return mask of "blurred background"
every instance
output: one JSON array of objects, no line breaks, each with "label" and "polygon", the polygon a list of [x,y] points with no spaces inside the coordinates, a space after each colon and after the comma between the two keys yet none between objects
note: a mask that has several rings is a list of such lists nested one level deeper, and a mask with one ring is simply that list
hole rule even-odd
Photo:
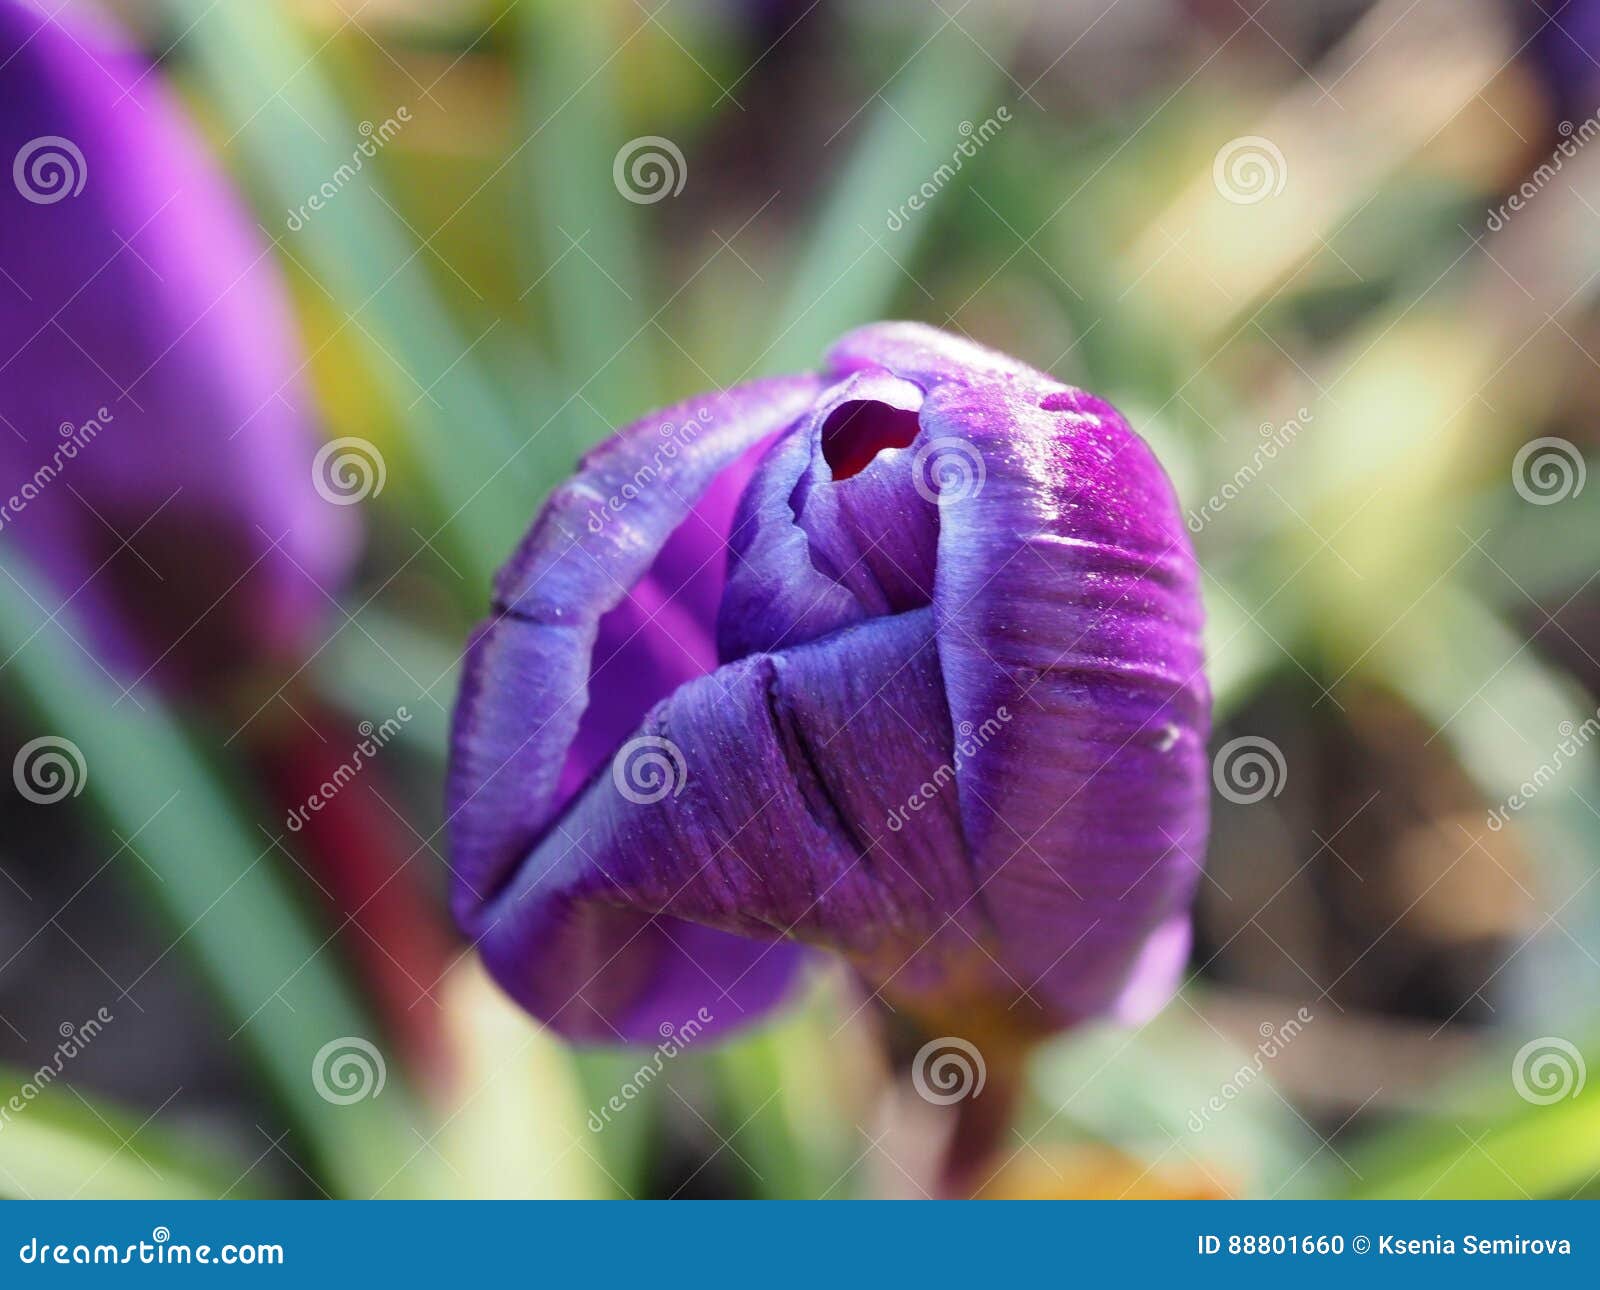
[{"label": "blurred background", "polygon": [[[124,0],[109,7],[178,107],[261,244],[247,259],[279,279],[318,453],[312,502],[332,514],[303,634],[258,651],[267,628],[228,607],[256,584],[206,579],[229,525],[202,511],[147,531],[158,501],[105,519],[116,540],[92,576],[200,585],[200,615],[164,616],[150,588],[117,592],[159,663],[237,618],[198,682],[110,661],[25,539],[26,513],[0,531],[0,751],[15,770],[0,806],[0,1095],[0,1192],[17,1196],[914,1196],[928,1192],[944,1123],[889,1067],[848,973],[822,963],[778,1019],[718,1045],[679,1035],[656,1050],[576,1050],[545,1034],[490,987],[446,919],[441,784],[459,649],[486,605],[488,580],[580,451],[651,407],[760,374],[809,367],[840,331],[885,316],[951,327],[1112,399],[1154,446],[1176,484],[1204,570],[1217,722],[1215,819],[1190,980],[1153,1023],[1068,1033],[1036,1053],[1025,1104],[983,1186],[1009,1196],[1600,1196],[1600,486],[1595,465],[1600,218],[1600,5],[1584,0],[904,0],[592,0],[587,4],[461,0]],[[239,474],[232,438],[214,432],[185,454],[187,476]],[[0,265],[18,292],[29,242],[4,237]],[[25,359],[0,381],[43,380]]]}]

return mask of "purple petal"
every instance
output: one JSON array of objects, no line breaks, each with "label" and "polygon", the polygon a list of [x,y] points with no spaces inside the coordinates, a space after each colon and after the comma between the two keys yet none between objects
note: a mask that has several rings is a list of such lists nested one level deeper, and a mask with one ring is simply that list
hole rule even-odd
[{"label": "purple petal", "polygon": [[961,383],[985,377],[1021,377],[1028,380],[1046,379],[1014,358],[961,337],[915,322],[884,322],[861,327],[845,335],[828,351],[827,366],[831,372],[844,373],[873,368],[883,369],[927,389],[942,383]]},{"label": "purple petal", "polygon": [[[1207,813],[1205,758],[1209,705],[1199,641],[1200,613],[1194,563],[1170,486],[1148,448],[1107,404],[1016,365],[984,374],[973,364],[956,380],[935,385],[923,407],[920,470],[940,499],[936,604],[939,649],[952,720],[959,730],[980,731],[1001,712],[1010,714],[959,775],[961,813],[981,896],[991,914],[1000,958],[1017,987],[1059,1020],[1089,1016],[1113,1006],[1142,968],[1164,970],[1169,988],[1182,964],[1171,952],[1140,962],[1151,933],[1183,921],[1199,876]],[[939,380],[943,358],[895,331],[872,344],[893,372],[908,379]]]},{"label": "purple petal", "polygon": [[[896,414],[910,418],[912,434],[922,393],[913,386],[875,370],[855,374],[819,394],[807,416],[766,455],[749,484],[730,535],[732,562],[718,626],[718,643],[724,660],[805,642],[866,618],[928,603],[928,596],[904,569],[920,570],[931,588],[932,533],[924,517],[910,513],[921,501],[897,485],[906,472],[893,469],[897,449],[887,448],[847,482],[835,486],[823,441],[842,419],[846,433],[860,434],[869,424],[859,409],[878,409],[872,419],[881,422]],[[853,523],[863,512],[870,516],[873,533]],[[884,531],[891,535],[887,543],[878,542]],[[925,529],[922,541],[910,535]]]},{"label": "purple petal", "polygon": [[357,534],[354,514],[320,499],[311,482],[315,441],[306,418],[292,321],[270,252],[154,71],[108,26],[78,22],[69,30],[36,8],[0,0],[0,141],[16,168],[0,190],[0,268],[0,496],[24,503],[7,509],[4,523],[90,625],[98,651],[127,672],[201,675],[237,667],[240,659],[296,650],[327,607],[326,589],[348,568]]},{"label": "purple petal", "polygon": [[532,531],[496,581],[495,616],[479,628],[468,651],[457,712],[449,792],[452,843],[457,873],[456,912],[468,928],[477,924],[480,908],[559,816],[567,800],[660,697],[714,665],[709,608],[720,595],[724,569],[722,543],[734,497],[761,442],[802,413],[818,386],[814,378],[766,380],[675,406],[635,423],[586,457],[579,472],[553,494]]},{"label": "purple petal", "polygon": [[[860,962],[897,966],[917,943],[939,931],[947,912],[970,892],[954,796],[936,803],[915,829],[890,830],[888,812],[905,801],[950,740],[929,608],[851,628],[779,655],[751,655],[680,688],[651,712],[608,773],[595,780],[477,921],[485,960],[518,999],[536,1015],[574,1037],[605,1038],[681,1018],[640,1013],[638,940],[644,929],[679,919],[736,934],[728,944],[756,947],[745,972],[782,956],[788,937],[846,950]],[[769,1000],[740,994],[750,976],[714,977],[676,955],[653,968],[652,980],[676,972],[673,1008],[707,1007],[719,1027],[739,1022]],[[650,759],[671,779],[650,778]],[[930,955],[923,967],[941,971],[943,960]],[[924,989],[940,984],[921,972]]]},{"label": "purple petal", "polygon": [[1566,123],[1564,135],[1595,111],[1595,91],[1600,82],[1600,5],[1593,0],[1556,0],[1553,4],[1519,7],[1519,23],[1529,38],[1518,46],[1518,52],[1526,51],[1541,71],[1553,98],[1557,116]]}]

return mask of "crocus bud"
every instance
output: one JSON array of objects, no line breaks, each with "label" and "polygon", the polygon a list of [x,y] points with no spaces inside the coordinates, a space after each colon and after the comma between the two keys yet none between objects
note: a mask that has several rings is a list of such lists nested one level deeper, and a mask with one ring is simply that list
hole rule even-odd
[{"label": "crocus bud", "polygon": [[538,1018],[577,1040],[651,1040],[704,1007],[717,1030],[752,1018],[781,995],[806,945],[842,953],[881,997],[921,1019],[1036,1033],[1098,1015],[1135,1019],[1161,1006],[1183,968],[1206,831],[1208,692],[1203,674],[1195,564],[1170,486],[1148,448],[1107,403],[1001,355],[921,325],[888,323],[847,334],[828,355],[823,374],[764,380],[682,404],[632,425],[592,453],[553,497],[497,581],[492,614],[472,637],[455,722],[449,800],[458,918],[503,986]]},{"label": "crocus bud", "polygon": [[91,634],[84,643],[122,675],[210,681],[252,659],[294,653],[328,605],[326,588],[348,567],[356,536],[354,515],[319,496],[312,481],[316,442],[304,411],[300,354],[272,252],[236,199],[158,76],[115,29],[80,12],[0,0],[0,417],[0,529],[43,571]]}]

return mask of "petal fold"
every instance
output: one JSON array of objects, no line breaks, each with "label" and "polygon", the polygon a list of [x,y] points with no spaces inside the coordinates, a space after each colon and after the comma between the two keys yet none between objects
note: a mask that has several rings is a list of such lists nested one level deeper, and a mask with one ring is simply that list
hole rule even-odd
[{"label": "petal fold", "polygon": [[[560,812],[570,794],[608,751],[592,739],[576,774],[566,769],[586,709],[598,708],[607,727],[630,731],[653,702],[691,674],[713,665],[707,630],[703,646],[687,628],[678,636],[653,624],[681,604],[715,602],[723,579],[722,533],[732,498],[716,481],[763,441],[804,412],[818,385],[814,377],[764,380],[673,406],[634,423],[585,457],[577,474],[552,493],[533,529],[497,578],[493,616],[478,628],[469,644],[455,721],[448,798],[457,915],[470,930],[482,903],[498,889]],[[597,658],[595,648],[606,615],[626,604],[623,619],[607,624],[609,653]],[[653,662],[625,648],[636,639],[653,651]]]}]

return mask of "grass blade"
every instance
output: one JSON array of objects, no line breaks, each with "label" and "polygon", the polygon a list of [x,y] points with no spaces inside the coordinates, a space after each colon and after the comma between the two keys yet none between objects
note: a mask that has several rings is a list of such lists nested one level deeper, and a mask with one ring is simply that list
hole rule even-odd
[{"label": "grass blade", "polygon": [[207,1143],[175,1133],[142,1117],[88,1097],[78,1090],[41,1082],[40,1073],[0,1066],[0,1088],[19,1090],[20,1111],[6,1107],[0,1134],[0,1194],[12,1199],[211,1199],[252,1194],[246,1180],[250,1162],[226,1158]]},{"label": "grass blade", "polygon": [[171,950],[189,955],[215,999],[223,1028],[249,1051],[250,1067],[310,1141],[295,1157],[310,1155],[339,1192],[364,1197],[400,1168],[410,1152],[412,1116],[400,1071],[389,1072],[381,1095],[342,1106],[319,1095],[313,1075],[320,1050],[333,1040],[376,1034],[329,960],[327,937],[312,928],[278,870],[271,840],[243,825],[238,807],[154,693],[138,691],[125,698],[78,644],[66,615],[45,610],[45,596],[21,561],[9,554],[0,559],[0,640],[9,693],[32,709],[32,729],[72,741],[82,758],[81,795],[108,830],[110,865],[133,880],[173,936]]},{"label": "grass blade", "polygon": [[198,0],[168,0],[167,7],[186,31],[182,46],[194,56],[209,94],[234,132],[230,145],[248,157],[248,179],[263,202],[284,214],[274,217],[272,232],[285,229],[288,216],[331,183],[336,193],[280,239],[283,249],[309,268],[368,346],[372,376],[385,389],[417,463],[447,550],[474,586],[473,602],[527,524],[528,501],[522,437],[472,352],[476,342],[463,335],[427,278],[427,252],[382,195],[367,161],[354,183],[347,180],[363,138],[316,67],[316,55],[280,8],[272,5],[217,5]]},{"label": "grass blade", "polygon": [[630,147],[618,110],[618,53],[610,6],[555,4],[539,1],[520,9],[519,40],[524,126],[520,151],[534,223],[529,258],[545,305],[557,368],[553,386],[566,401],[554,412],[550,432],[564,461],[656,401],[652,346],[645,304],[650,286],[637,224],[642,207],[629,200],[613,180],[613,161]]},{"label": "grass blade", "polygon": [[778,315],[778,332],[754,365],[761,371],[790,371],[814,366],[827,345],[845,330],[883,317],[933,216],[927,210],[913,216],[896,233],[888,231],[888,217],[948,165],[970,131],[1002,105],[1002,71],[966,34],[943,23],[906,62],[880,93],[855,150],[842,169],[801,253]]}]

